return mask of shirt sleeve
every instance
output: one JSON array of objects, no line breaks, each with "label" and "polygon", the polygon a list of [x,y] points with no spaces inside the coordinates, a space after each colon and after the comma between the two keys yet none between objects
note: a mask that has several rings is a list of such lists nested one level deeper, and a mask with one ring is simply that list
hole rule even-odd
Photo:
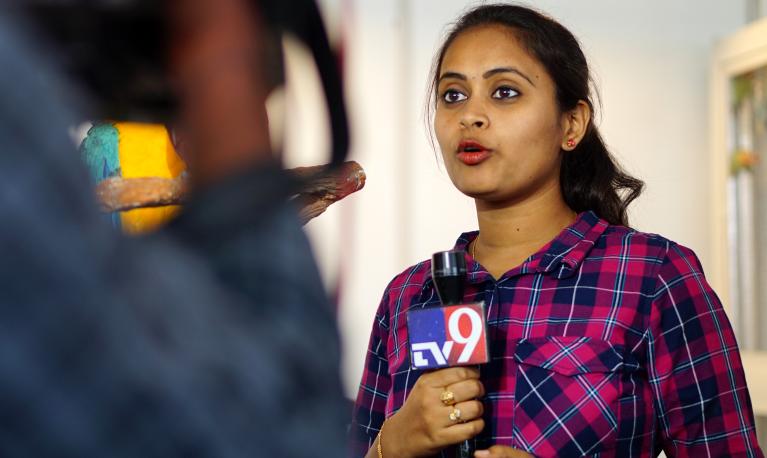
[{"label": "shirt sleeve", "polygon": [[700,263],[692,250],[669,242],[668,250],[657,275],[657,286],[653,297],[648,350],[648,376],[654,393],[658,438],[668,457],[763,457],[755,435],[754,418],[741,360],[733,331],[719,299],[705,279]]},{"label": "shirt sleeve", "polygon": [[351,439],[350,456],[355,457],[363,457],[372,445],[385,419],[385,411],[391,384],[388,368],[388,354],[387,345],[389,332],[388,287],[375,316],[361,381],[355,405],[350,433]]}]

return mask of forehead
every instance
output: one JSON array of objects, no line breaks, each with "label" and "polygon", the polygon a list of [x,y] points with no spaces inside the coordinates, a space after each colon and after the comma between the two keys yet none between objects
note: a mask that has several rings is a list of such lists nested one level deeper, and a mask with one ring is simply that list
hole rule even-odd
[{"label": "forehead", "polygon": [[471,77],[493,68],[506,67],[512,66],[525,73],[535,82],[549,77],[543,66],[528,50],[514,29],[501,25],[484,25],[468,29],[460,33],[446,50],[440,69],[440,74],[449,71],[461,73]]}]

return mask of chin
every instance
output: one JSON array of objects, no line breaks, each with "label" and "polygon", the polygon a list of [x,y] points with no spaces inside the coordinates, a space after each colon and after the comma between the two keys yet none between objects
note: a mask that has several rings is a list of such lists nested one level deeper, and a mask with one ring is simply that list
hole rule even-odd
[{"label": "chin", "polygon": [[456,186],[459,191],[468,197],[490,204],[494,206],[501,205],[506,205],[512,202],[518,202],[525,194],[518,189],[500,189],[497,187],[491,187],[485,183],[472,186],[466,184],[463,186]]},{"label": "chin", "polygon": [[457,187],[459,191],[465,195],[474,199],[493,200],[493,198],[495,193],[493,189],[489,189],[485,186],[465,186],[463,187]]}]

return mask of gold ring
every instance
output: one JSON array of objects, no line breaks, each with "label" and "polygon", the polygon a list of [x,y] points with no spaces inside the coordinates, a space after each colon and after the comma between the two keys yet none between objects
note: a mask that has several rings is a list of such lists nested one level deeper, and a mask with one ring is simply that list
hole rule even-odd
[{"label": "gold ring", "polygon": [[442,392],[440,396],[440,400],[445,406],[449,406],[454,404],[455,403],[455,399],[454,394],[453,392],[446,389],[446,390]]},{"label": "gold ring", "polygon": [[461,413],[460,409],[454,407],[450,413],[448,418],[452,421],[459,421],[461,418]]}]

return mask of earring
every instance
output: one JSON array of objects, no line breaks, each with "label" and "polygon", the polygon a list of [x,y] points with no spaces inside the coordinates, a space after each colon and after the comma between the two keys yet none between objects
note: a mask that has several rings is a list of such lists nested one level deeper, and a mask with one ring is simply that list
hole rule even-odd
[{"label": "earring", "polygon": [[567,140],[566,145],[571,148],[575,146],[575,142],[574,139],[571,138]]}]

